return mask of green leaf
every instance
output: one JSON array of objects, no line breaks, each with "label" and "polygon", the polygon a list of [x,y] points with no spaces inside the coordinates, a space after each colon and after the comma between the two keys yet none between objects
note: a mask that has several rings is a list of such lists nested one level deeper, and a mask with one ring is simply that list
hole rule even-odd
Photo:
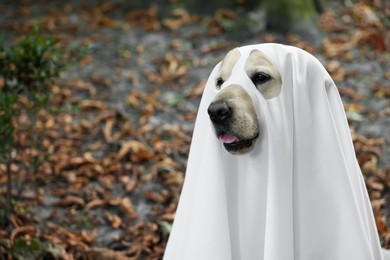
[{"label": "green leaf", "polygon": [[171,232],[172,228],[172,223],[171,223],[164,221],[160,221],[156,223],[158,224],[160,231],[164,234],[169,234]]},{"label": "green leaf", "polygon": [[358,112],[354,110],[347,110],[346,113],[347,118],[350,120],[360,122],[364,120],[364,117]]}]

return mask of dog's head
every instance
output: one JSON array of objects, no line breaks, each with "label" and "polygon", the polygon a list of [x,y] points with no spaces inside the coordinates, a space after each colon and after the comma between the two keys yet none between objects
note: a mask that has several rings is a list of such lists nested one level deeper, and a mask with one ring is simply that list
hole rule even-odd
[{"label": "dog's head", "polygon": [[[263,53],[258,50],[253,50],[247,58],[244,64],[240,63],[239,65],[244,67],[243,70],[233,70],[239,60],[241,55],[239,49],[232,49],[223,59],[215,81],[215,86],[219,91],[209,106],[208,111],[209,117],[213,124],[216,135],[223,143],[226,150],[232,154],[244,154],[250,152],[253,148],[261,130],[259,121],[253,101],[246,89],[251,88],[255,88],[262,94],[265,99],[269,99],[278,96],[281,90],[282,82],[280,72],[271,60]],[[244,75],[231,75],[234,73],[239,73]],[[249,78],[250,81],[244,80]],[[232,78],[236,80],[229,80]]]}]

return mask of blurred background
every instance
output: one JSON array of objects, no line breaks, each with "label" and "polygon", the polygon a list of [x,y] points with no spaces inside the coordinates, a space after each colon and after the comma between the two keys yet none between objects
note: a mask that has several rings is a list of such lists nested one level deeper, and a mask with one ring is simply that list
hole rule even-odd
[{"label": "blurred background", "polygon": [[297,46],[315,55],[330,73],[338,87],[344,103],[358,160],[365,178],[383,248],[390,248],[390,100],[390,56],[389,52],[390,2],[383,0],[223,0],[100,1],[96,0],[70,1],[12,1],[0,0],[0,259],[161,259],[171,227],[184,178],[191,137],[198,106],[205,82],[214,65],[219,62],[227,51],[235,47],[254,43],[275,42]]}]

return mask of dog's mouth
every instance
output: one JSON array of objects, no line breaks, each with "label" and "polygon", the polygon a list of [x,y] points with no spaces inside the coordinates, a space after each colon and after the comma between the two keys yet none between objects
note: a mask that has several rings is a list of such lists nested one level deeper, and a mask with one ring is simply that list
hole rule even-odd
[{"label": "dog's mouth", "polygon": [[254,141],[258,138],[258,134],[254,137],[253,138],[245,139],[241,138],[236,135],[229,133],[219,133],[218,136],[219,140],[223,143],[224,146],[227,151],[233,154],[242,154],[250,151],[253,147]]}]

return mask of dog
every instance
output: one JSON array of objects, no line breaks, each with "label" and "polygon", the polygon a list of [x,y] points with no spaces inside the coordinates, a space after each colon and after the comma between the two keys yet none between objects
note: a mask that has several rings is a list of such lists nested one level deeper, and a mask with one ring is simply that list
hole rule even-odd
[{"label": "dog", "polygon": [[[260,128],[258,119],[253,102],[251,98],[241,85],[236,83],[223,88],[214,99],[208,108],[208,113],[214,127],[216,135],[223,143],[226,150],[232,154],[245,154],[253,150],[254,144],[260,133]],[[270,99],[279,95],[282,83],[280,72],[275,65],[265,54],[258,50],[253,50],[247,59],[244,68],[247,76],[265,99]],[[227,53],[222,62],[215,83],[215,87],[220,90],[229,79],[232,73],[233,68],[240,56],[240,51],[236,48]]]},{"label": "dog", "polygon": [[327,260],[331,259],[383,260],[373,213],[355,153],[343,105],[336,86],[329,74],[316,57],[309,53],[296,47],[277,44],[256,44],[233,49],[212,70],[206,84],[199,107],[189,155],[184,184],[172,229],[164,256],[164,260],[244,260],[248,259],[271,260]]}]

